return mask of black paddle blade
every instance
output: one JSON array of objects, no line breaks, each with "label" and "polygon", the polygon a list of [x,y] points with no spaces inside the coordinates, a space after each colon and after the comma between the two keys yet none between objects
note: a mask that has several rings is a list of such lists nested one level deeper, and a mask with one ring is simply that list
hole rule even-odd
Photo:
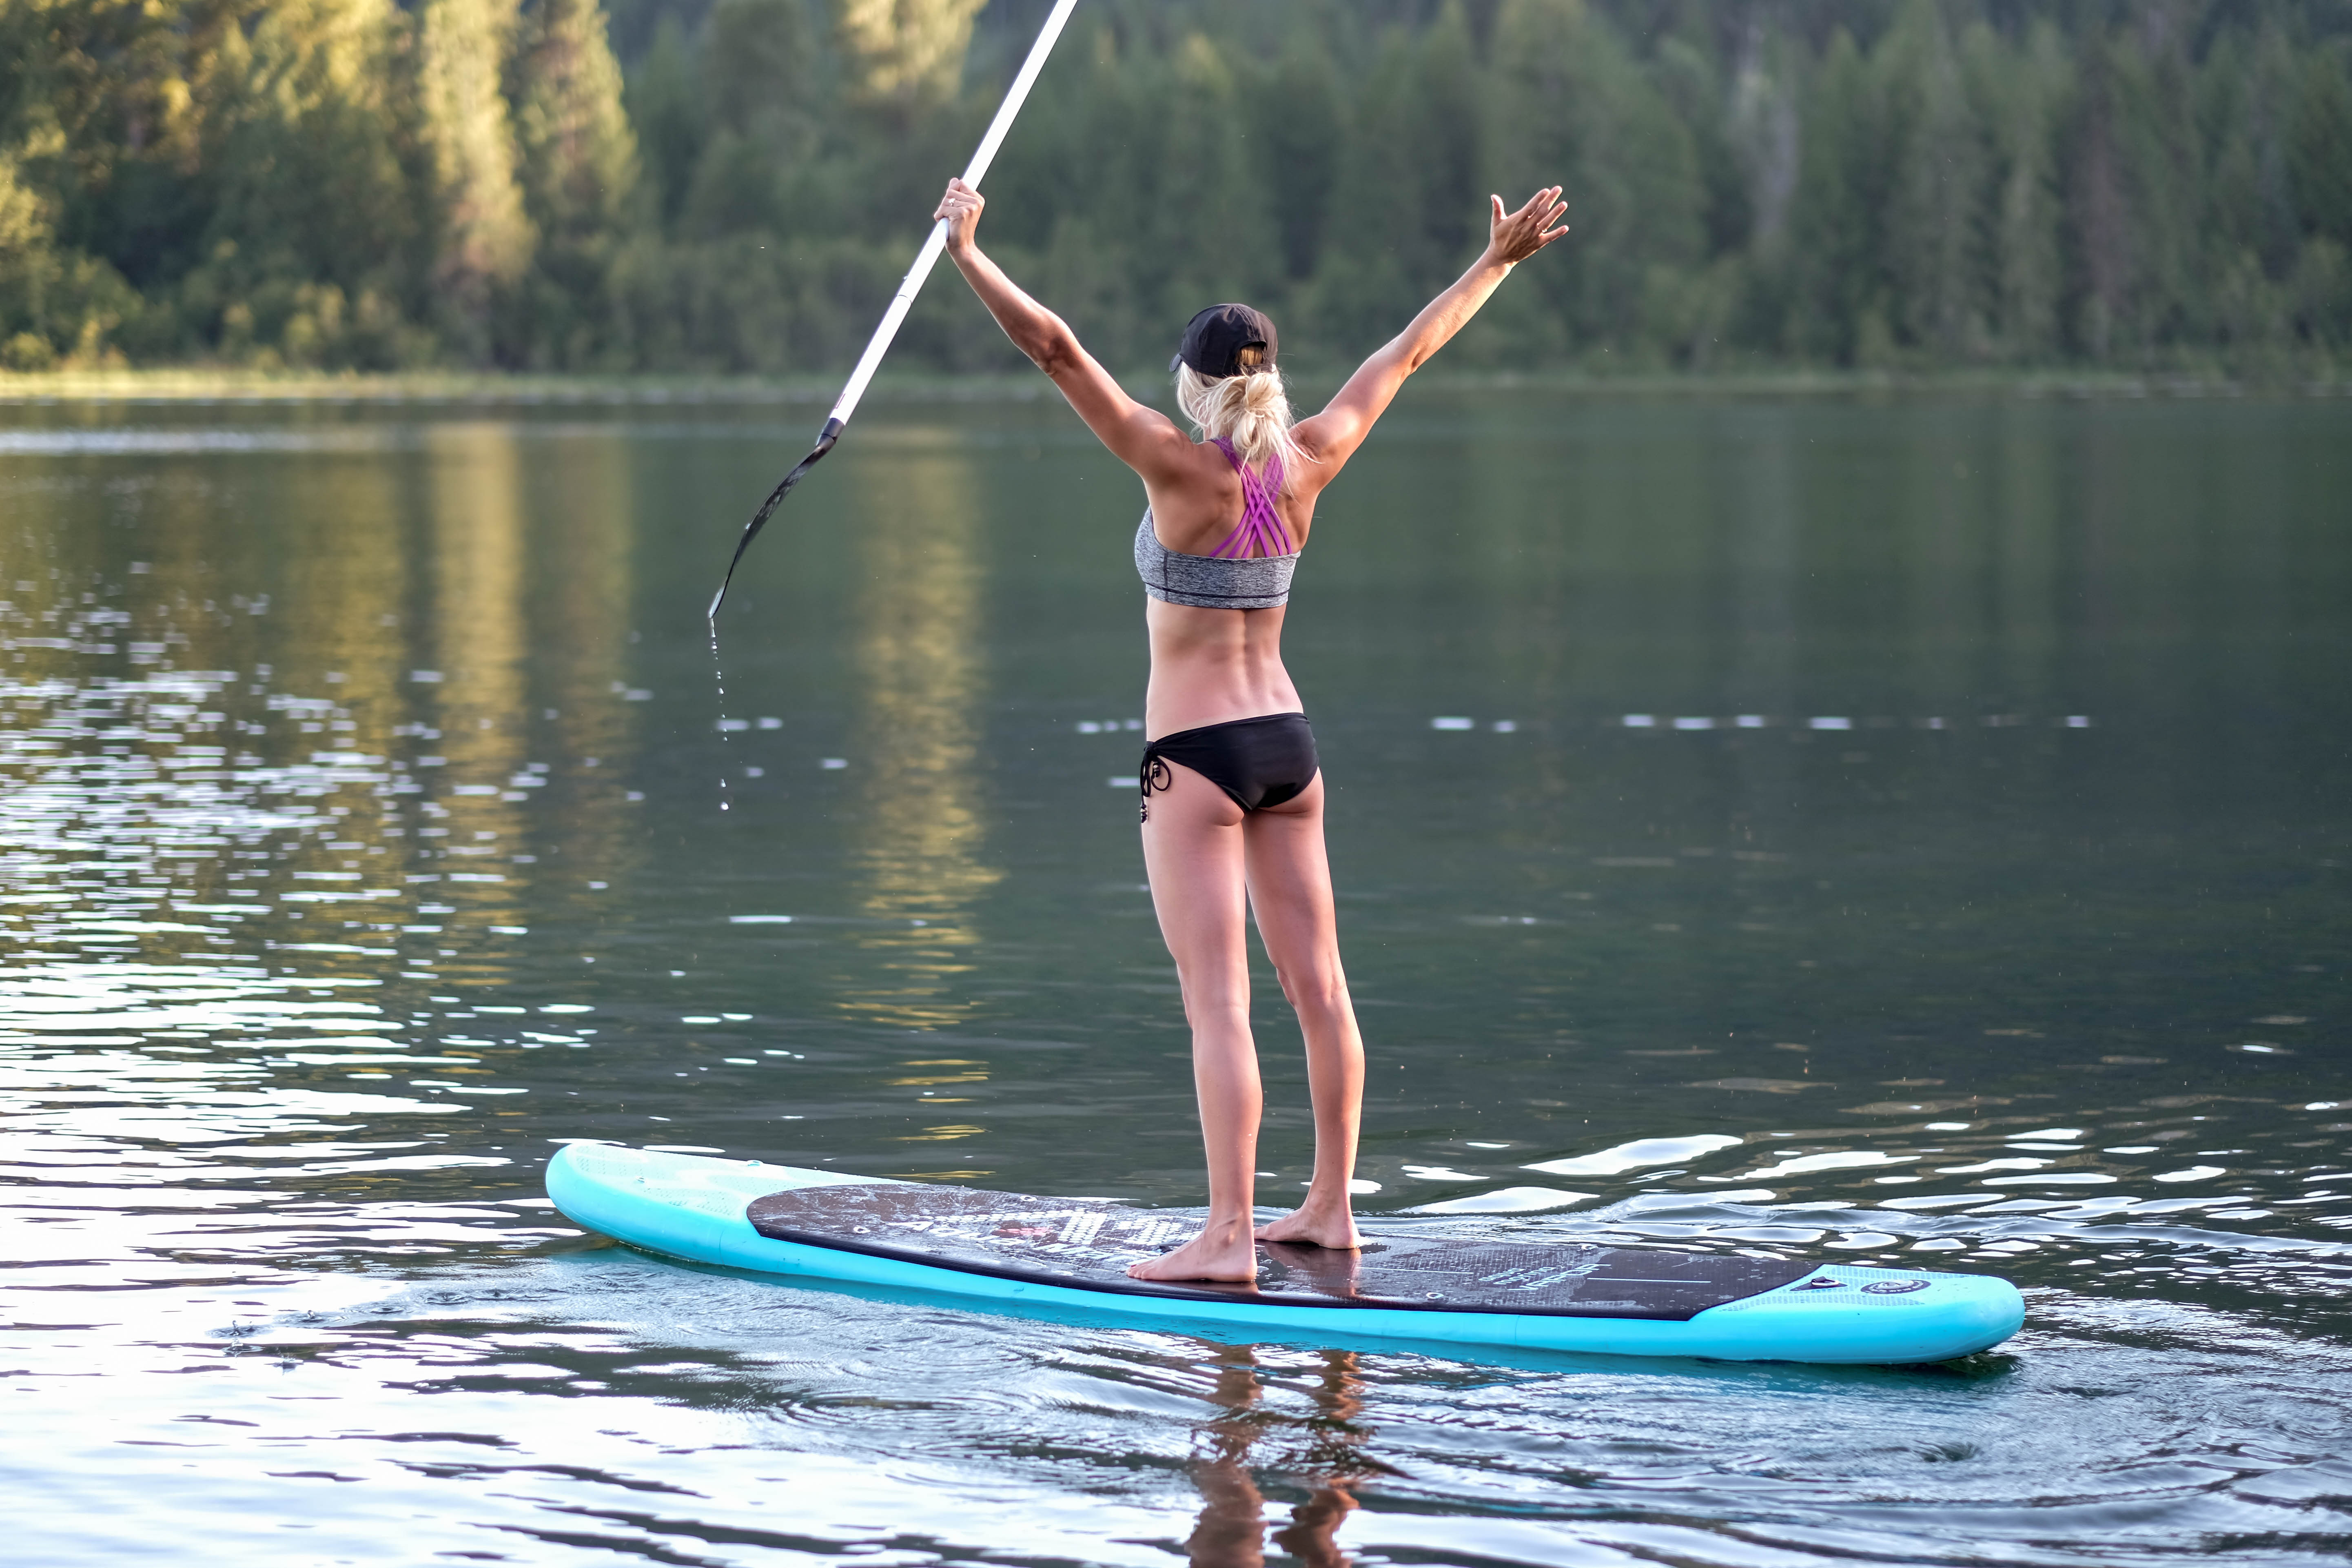
[{"label": "black paddle blade", "polygon": [[715,632],[715,620],[731,583],[732,574],[747,551],[790,490],[836,444],[842,426],[841,422],[829,418],[814,447],[776,486],[749,521],[740,540],[721,584],[709,607],[708,616]]}]

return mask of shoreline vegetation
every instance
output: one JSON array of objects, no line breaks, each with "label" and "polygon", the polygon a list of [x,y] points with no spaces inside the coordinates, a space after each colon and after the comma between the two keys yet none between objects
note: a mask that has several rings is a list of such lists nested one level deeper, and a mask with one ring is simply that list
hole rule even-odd
[{"label": "shoreline vegetation", "polygon": [[[804,405],[818,418],[840,390],[840,376],[614,375],[457,371],[320,373],[215,366],[119,367],[0,374],[0,407],[79,404],[457,404],[597,405]],[[1733,398],[1855,400],[1911,397],[2098,400],[2352,397],[2352,374],[2328,373],[2241,379],[2217,369],[2142,373],[2074,366],[1895,371],[1795,366],[1738,371],[1591,373],[1582,370],[1423,372],[1411,384],[1415,390],[1441,394],[1530,392],[1565,398],[1683,399]],[[870,405],[1051,401],[1052,384],[1033,374],[981,372],[947,374],[883,372],[866,396]],[[1346,372],[1292,374],[1293,394],[1310,402],[1335,391]],[[1138,399],[1174,406],[1166,378],[1144,374],[1121,378]]]},{"label": "shoreline vegetation", "polygon": [[[1671,373],[1811,386],[1847,374],[1885,386],[1948,375],[2209,377],[2274,386],[2337,377],[2352,365],[2352,12],[2337,0],[1091,0],[1073,24],[990,176],[989,249],[1113,365],[1151,365],[1202,302],[1246,298],[1336,363],[1375,348],[1476,253],[1486,195],[1565,183],[1573,232],[1448,346],[1449,374],[1590,378],[1620,390]],[[891,294],[949,171],[960,166],[1048,0],[30,0],[0,6],[0,372],[229,365],[256,371],[788,377],[845,370]],[[893,360],[907,374],[1012,373],[1019,359],[964,289],[932,286],[916,304]]]}]

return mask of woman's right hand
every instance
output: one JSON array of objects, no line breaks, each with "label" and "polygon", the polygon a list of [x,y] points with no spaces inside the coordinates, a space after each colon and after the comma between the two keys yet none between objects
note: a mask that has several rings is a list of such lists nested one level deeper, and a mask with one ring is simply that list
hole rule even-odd
[{"label": "woman's right hand", "polygon": [[1491,195],[1489,258],[1507,267],[1515,265],[1570,232],[1567,225],[1559,222],[1567,210],[1559,186],[1540,190],[1517,211],[1507,213],[1500,195]]},{"label": "woman's right hand", "polygon": [[946,220],[949,226],[946,244],[950,252],[960,253],[973,246],[979,218],[984,207],[984,200],[978,191],[960,178],[952,178],[949,183],[941,202],[934,214],[935,220]]}]

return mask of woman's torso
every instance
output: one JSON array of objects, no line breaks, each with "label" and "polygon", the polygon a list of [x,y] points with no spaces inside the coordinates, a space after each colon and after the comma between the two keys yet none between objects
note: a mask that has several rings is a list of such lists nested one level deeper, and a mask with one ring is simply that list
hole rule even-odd
[{"label": "woman's torso", "polygon": [[[1280,639],[1285,606],[1243,609],[1213,608],[1148,597],[1146,623],[1152,661],[1144,716],[1147,738],[1264,714],[1303,711],[1303,703],[1281,660]],[[1164,551],[1196,562],[1209,556],[1234,535],[1244,511],[1245,493],[1241,475],[1218,446],[1204,443],[1195,447],[1195,460],[1178,484],[1147,487],[1150,503],[1144,524]],[[1287,490],[1272,494],[1273,510],[1295,552],[1303,545],[1312,521],[1315,494],[1296,478]],[[1254,560],[1251,570],[1237,574],[1247,587],[1261,584],[1271,575]]]}]

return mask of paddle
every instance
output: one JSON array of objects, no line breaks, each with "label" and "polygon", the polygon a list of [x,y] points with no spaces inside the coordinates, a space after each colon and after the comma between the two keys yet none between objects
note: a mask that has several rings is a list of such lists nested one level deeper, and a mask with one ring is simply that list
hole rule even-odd
[{"label": "paddle", "polygon": [[[835,446],[944,247],[949,225],[942,219],[935,225],[900,285],[834,406],[814,447],[777,485],[749,521],[708,612],[715,645],[717,617],[735,570],[751,544],[800,479]],[[1078,0],[1057,1],[961,177],[966,184],[978,187]]]}]

